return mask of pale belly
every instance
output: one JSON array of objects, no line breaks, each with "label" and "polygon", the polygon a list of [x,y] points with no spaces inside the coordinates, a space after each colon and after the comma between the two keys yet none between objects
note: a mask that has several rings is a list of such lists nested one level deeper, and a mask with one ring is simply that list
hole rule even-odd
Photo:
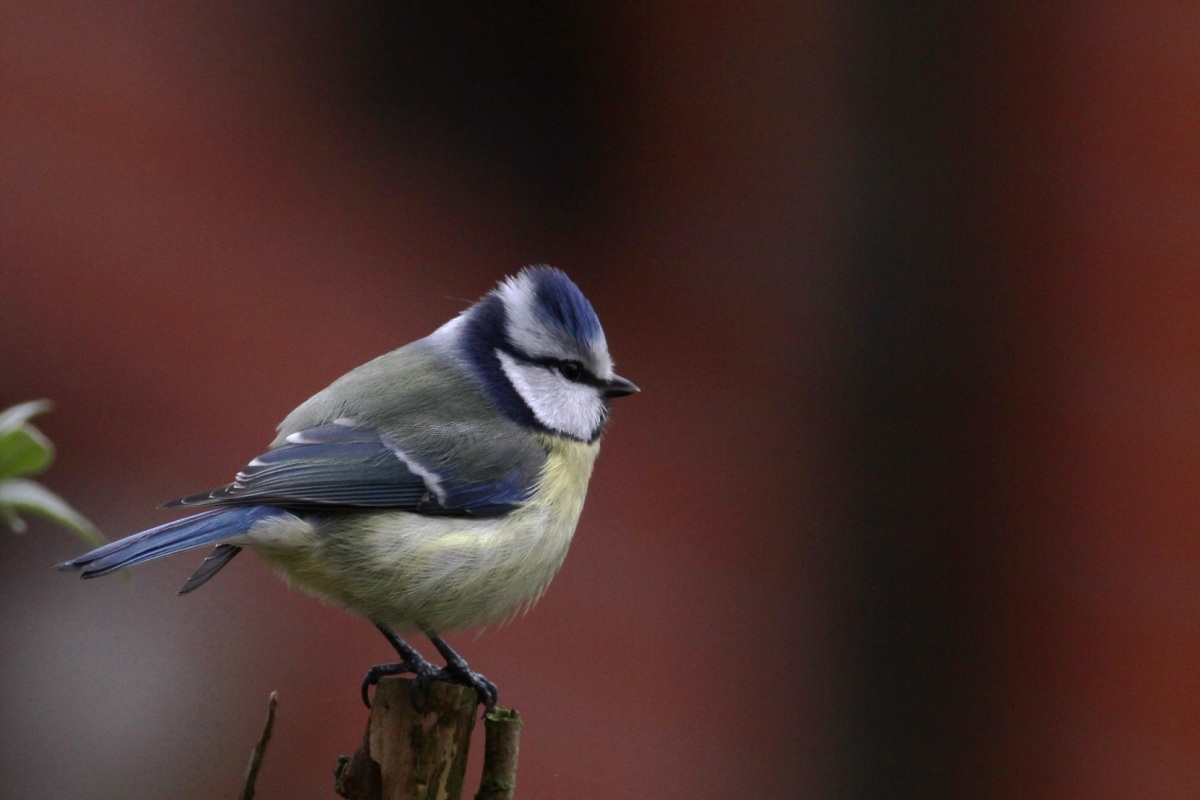
[{"label": "pale belly", "polygon": [[539,489],[525,507],[497,518],[435,517],[400,511],[273,518],[252,530],[242,543],[266,559],[293,586],[370,619],[402,630],[424,627],[442,631],[499,623],[528,608],[542,595],[563,562],[581,512],[596,446],[571,443],[552,452]]}]

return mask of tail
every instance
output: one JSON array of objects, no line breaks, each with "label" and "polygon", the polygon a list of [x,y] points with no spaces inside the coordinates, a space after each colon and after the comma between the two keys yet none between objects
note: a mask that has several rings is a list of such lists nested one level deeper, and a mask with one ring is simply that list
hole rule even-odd
[{"label": "tail", "polygon": [[[217,544],[245,533],[258,521],[287,513],[284,509],[268,506],[240,506],[213,510],[170,522],[111,543],[70,561],[57,565],[55,569],[81,571],[81,577],[85,579],[100,577],[116,570],[168,555],[212,544]],[[189,591],[197,587],[228,562],[239,549],[233,545],[224,545],[219,549],[220,557],[213,563],[206,559],[202,579],[197,582],[198,574],[184,587]]]}]

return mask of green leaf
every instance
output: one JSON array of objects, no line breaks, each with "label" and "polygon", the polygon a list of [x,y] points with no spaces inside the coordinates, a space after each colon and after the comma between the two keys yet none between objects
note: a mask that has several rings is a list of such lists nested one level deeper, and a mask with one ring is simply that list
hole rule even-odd
[{"label": "green leaf", "polygon": [[0,412],[0,435],[21,428],[30,418],[48,411],[54,406],[51,401],[43,399],[22,403]]},{"label": "green leaf", "polygon": [[54,451],[52,443],[39,431],[31,425],[26,425],[0,434],[0,479],[17,476],[36,474],[46,469],[53,459]]},{"label": "green leaf", "polygon": [[93,547],[105,543],[105,539],[89,521],[56,494],[35,481],[19,478],[12,478],[0,482],[0,515],[11,523],[17,511],[42,516],[72,530]]}]

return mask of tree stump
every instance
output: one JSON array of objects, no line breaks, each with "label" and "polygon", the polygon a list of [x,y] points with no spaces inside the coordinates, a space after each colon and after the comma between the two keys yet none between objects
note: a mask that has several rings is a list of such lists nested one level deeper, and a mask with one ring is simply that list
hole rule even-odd
[{"label": "tree stump", "polygon": [[410,700],[411,679],[391,677],[380,681],[376,688],[363,743],[353,756],[339,758],[335,787],[338,793],[349,800],[461,800],[469,746],[478,705],[474,690],[443,682],[432,682],[422,694],[423,711],[415,710]]},{"label": "tree stump", "polygon": [[[475,690],[442,682],[429,683],[422,698],[423,711],[414,710],[410,698],[412,679],[389,676],[378,683],[362,746],[351,756],[340,756],[336,769],[336,792],[349,800],[461,800],[468,752],[478,704]],[[516,711],[498,706],[485,715],[485,748],[480,788],[475,800],[513,800],[522,720]]]}]

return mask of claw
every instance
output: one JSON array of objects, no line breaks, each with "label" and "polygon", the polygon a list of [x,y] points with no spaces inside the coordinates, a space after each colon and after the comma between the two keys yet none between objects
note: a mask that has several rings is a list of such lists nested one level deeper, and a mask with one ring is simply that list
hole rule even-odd
[{"label": "claw", "polygon": [[480,702],[484,705],[487,711],[491,711],[496,705],[498,698],[498,688],[494,683],[481,674],[473,671],[470,674],[470,678],[475,689],[480,698]]},{"label": "claw", "polygon": [[436,672],[430,679],[441,680],[473,688],[476,692],[480,703],[489,711],[495,706],[498,698],[498,690],[495,684],[480,673],[470,669],[465,663],[459,664],[449,664]]},{"label": "claw", "polygon": [[[405,662],[378,664],[371,667],[366,674],[361,685],[361,694],[363,702],[367,709],[371,709],[370,695],[369,691],[370,687],[377,685],[382,678],[388,676],[409,673],[414,673],[420,681],[421,675],[428,673],[428,669],[422,670],[419,664],[415,667]],[[427,662],[424,666],[428,667]]]},{"label": "claw", "polygon": [[495,706],[498,696],[498,690],[495,684],[479,673],[472,670],[464,659],[456,652],[431,628],[423,628],[424,631],[439,652],[446,660],[446,666],[437,671],[439,679],[475,689],[479,701],[489,711]]}]

